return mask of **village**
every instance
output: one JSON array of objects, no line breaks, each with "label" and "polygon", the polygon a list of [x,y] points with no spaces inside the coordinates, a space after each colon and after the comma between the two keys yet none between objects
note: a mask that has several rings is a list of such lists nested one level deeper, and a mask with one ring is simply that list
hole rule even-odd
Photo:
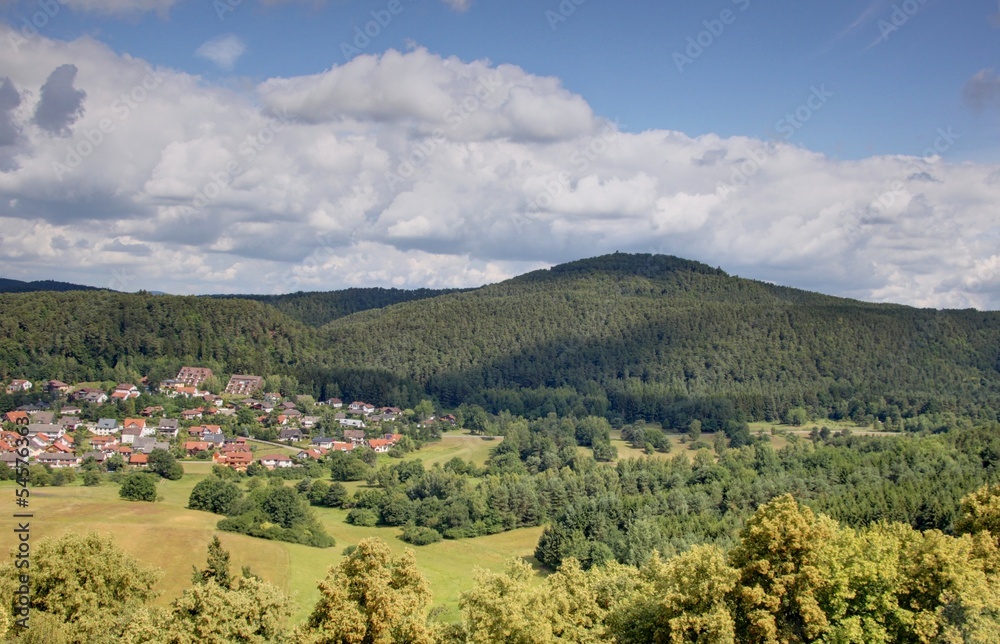
[{"label": "village", "polygon": [[[26,462],[52,468],[79,468],[90,461],[106,470],[146,469],[152,450],[165,450],[180,458],[204,460],[242,472],[255,464],[267,470],[299,467],[311,461],[320,461],[331,451],[350,452],[361,448],[384,454],[400,445],[405,435],[399,430],[413,420],[413,410],[375,406],[359,400],[346,404],[338,397],[316,402],[309,396],[289,396],[263,392],[265,380],[262,376],[232,374],[220,396],[200,387],[214,375],[209,368],[183,366],[174,378],[162,381],[152,389],[147,382],[118,384],[109,390],[51,380],[37,385],[25,379],[14,379],[5,387],[8,395],[42,394],[47,401],[25,404],[3,414],[0,436],[0,461],[13,469]],[[455,423],[454,415],[419,417],[420,426]],[[140,397],[159,403],[137,408]],[[298,448],[296,453],[279,447]]]}]

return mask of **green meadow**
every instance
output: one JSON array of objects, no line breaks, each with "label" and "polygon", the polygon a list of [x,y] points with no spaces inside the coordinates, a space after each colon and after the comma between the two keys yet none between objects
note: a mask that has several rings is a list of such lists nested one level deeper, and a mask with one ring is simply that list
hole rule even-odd
[{"label": "green meadow", "polygon": [[[31,543],[68,533],[96,532],[115,539],[123,549],[145,565],[163,570],[157,603],[168,604],[191,584],[192,566],[204,566],[209,541],[215,533],[230,552],[233,571],[245,565],[289,594],[295,603],[293,622],[304,620],[319,596],[316,585],[330,566],[340,562],[344,548],[367,537],[378,536],[398,555],[408,548],[414,550],[418,566],[430,584],[439,618],[450,622],[459,619],[458,601],[462,593],[472,588],[475,568],[501,570],[511,558],[522,558],[539,568],[532,554],[543,528],[529,528],[472,539],[450,540],[416,548],[399,540],[400,528],[365,528],[346,524],[344,509],[313,508],[338,545],[326,550],[215,531],[218,515],[185,509],[192,487],[210,473],[211,463],[184,462],[186,474],[180,481],[161,480],[157,485],[162,499],[156,503],[130,502],[118,499],[118,486],[109,482],[97,487],[82,487],[79,476],[73,485],[30,489]],[[419,458],[429,467],[458,456],[481,465],[497,442],[453,434],[406,457]],[[12,530],[0,531],[0,548],[8,551],[17,544]],[[13,482],[1,482],[0,497],[7,496],[11,512],[15,511]],[[380,455],[380,463],[392,461]]]}]

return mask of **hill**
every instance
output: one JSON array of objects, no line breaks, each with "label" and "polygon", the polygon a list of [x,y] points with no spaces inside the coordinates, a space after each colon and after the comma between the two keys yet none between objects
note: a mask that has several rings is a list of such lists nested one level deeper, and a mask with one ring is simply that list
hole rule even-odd
[{"label": "hill", "polygon": [[220,374],[242,372],[285,376],[289,383],[317,396],[334,395],[408,407],[430,394],[447,407],[467,403],[534,417],[553,412],[600,415],[625,420],[641,418],[681,428],[695,416],[707,421],[706,432],[729,419],[772,420],[801,405],[819,416],[890,421],[939,411],[994,419],[1000,406],[1000,314],[994,312],[921,310],[903,306],[863,303],[739,278],[703,264],[667,256],[614,254],[557,266],[477,289],[442,294],[374,289],[255,298],[206,298],[107,293],[43,293],[0,296],[0,376],[93,380],[140,372],[156,382],[183,363],[204,364]]},{"label": "hill", "polygon": [[310,326],[322,326],[332,321],[357,312],[384,307],[403,302],[420,300],[456,292],[462,292],[463,289],[418,289],[412,290],[377,288],[351,288],[332,292],[301,292],[279,295],[217,295],[212,297],[251,300],[268,304],[292,318]]},{"label": "hill", "polygon": [[94,287],[50,280],[34,281],[28,282],[5,278],[0,278],[0,293],[13,293],[47,291],[54,291],[58,292],[69,291],[92,290],[101,290]]}]

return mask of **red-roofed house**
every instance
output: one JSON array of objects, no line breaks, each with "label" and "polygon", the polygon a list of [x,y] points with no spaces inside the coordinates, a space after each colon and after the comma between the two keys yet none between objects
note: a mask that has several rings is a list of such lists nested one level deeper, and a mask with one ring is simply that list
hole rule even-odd
[{"label": "red-roofed house", "polygon": [[124,383],[116,386],[114,391],[111,396],[112,399],[117,400],[125,400],[139,397],[140,393],[138,389],[135,385],[128,383]]},{"label": "red-roofed house", "polygon": [[143,453],[134,453],[130,455],[128,461],[129,465],[132,465],[138,467],[146,467],[148,464],[148,455]]},{"label": "red-roofed house", "polygon": [[23,393],[28,391],[32,388],[32,384],[30,381],[21,379],[14,379],[6,388],[6,393],[10,394]]},{"label": "red-roofed house", "polygon": [[280,454],[272,454],[260,457],[260,463],[269,470],[273,470],[277,468],[284,468],[291,467],[295,465],[294,461],[288,456]]},{"label": "red-roofed house", "polygon": [[9,411],[4,416],[4,421],[19,425],[26,425],[30,424],[30,417],[28,413],[23,411]]},{"label": "red-roofed house", "polygon": [[184,449],[189,456],[194,456],[202,452],[208,451],[212,446],[212,444],[204,441],[186,441],[184,444]]}]

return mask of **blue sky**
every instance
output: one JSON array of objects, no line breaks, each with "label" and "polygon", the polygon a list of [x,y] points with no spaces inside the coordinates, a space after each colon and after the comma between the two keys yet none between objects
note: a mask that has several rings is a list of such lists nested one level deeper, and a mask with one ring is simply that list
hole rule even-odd
[{"label": "blue sky", "polygon": [[[693,135],[708,134],[765,136],[776,121],[808,95],[810,86],[824,84],[835,96],[834,109],[825,110],[821,126],[803,129],[799,144],[838,158],[852,159],[877,154],[919,154],[931,143],[938,127],[951,127],[963,138],[949,153],[952,158],[997,162],[1000,149],[1000,128],[994,114],[984,115],[962,102],[962,87],[977,71],[1000,63],[1000,33],[989,18],[1000,10],[992,0],[953,3],[936,0],[765,3],[760,0],[661,2],[474,2],[460,12],[437,0],[398,0],[402,10],[359,52],[376,54],[391,48],[403,51],[417,43],[442,56],[516,64],[532,74],[558,77],[566,88],[583,96],[598,114],[614,119],[626,130],[675,129]],[[372,12],[386,12],[389,1],[256,4],[253,0],[221,0],[217,3],[181,1],[165,10],[112,15],[63,10],[41,31],[48,36],[67,40],[89,33],[117,51],[199,75],[216,82],[262,81],[270,77],[314,74],[346,62],[341,43],[353,48],[356,31],[374,20]],[[193,54],[207,40],[234,34],[247,48],[229,71]],[[39,10],[37,4],[21,2],[9,7],[7,21],[15,25]],[[689,50],[689,38],[699,40],[709,47]],[[722,33],[706,35],[712,22]],[[674,57],[697,53],[688,63]],[[730,25],[719,19],[728,10]]]},{"label": "blue sky", "polygon": [[[22,278],[73,277],[96,285],[186,292],[311,290],[361,285],[444,286],[481,284],[552,263],[617,250],[675,253],[722,266],[734,273],[837,294],[920,305],[995,308],[1000,304],[1000,252],[995,217],[1000,156],[1000,22],[998,1],[864,0],[766,3],[760,0],[658,2],[427,0],[332,1],[54,0],[4,4],[0,78],[9,81],[8,141],[0,150],[0,217],[7,220],[0,245],[0,275]],[[114,97],[135,88],[145,68],[159,70],[154,90],[126,111],[114,111]],[[459,105],[492,73],[500,87],[448,126],[448,102]],[[66,159],[105,114],[114,130],[70,169]],[[240,152],[241,138],[264,131],[278,112],[285,127],[251,159]],[[219,169],[242,159],[243,163],[201,206],[197,201]],[[407,157],[420,159],[414,175],[398,174]]]}]

